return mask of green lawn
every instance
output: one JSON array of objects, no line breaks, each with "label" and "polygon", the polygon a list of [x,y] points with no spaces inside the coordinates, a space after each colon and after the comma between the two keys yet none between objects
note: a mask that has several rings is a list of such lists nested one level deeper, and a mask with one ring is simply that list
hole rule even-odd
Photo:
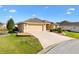
[{"label": "green lawn", "polygon": [[34,36],[22,37],[18,37],[14,34],[11,34],[5,37],[0,37],[0,54],[33,54],[38,52],[43,49],[40,43],[37,38],[33,37]]},{"label": "green lawn", "polygon": [[75,32],[69,32],[65,31],[65,34],[70,37],[75,38],[79,38],[79,33]]}]

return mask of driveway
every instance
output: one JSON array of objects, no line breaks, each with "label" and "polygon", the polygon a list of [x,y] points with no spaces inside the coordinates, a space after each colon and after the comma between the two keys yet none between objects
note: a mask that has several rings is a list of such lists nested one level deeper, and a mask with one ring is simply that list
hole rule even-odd
[{"label": "driveway", "polygon": [[45,48],[53,44],[55,44],[68,40],[75,39],[70,37],[69,37],[58,34],[52,32],[42,31],[38,32],[40,31],[36,32],[31,32],[31,34],[35,36],[37,38],[38,38],[43,47],[44,48]]}]

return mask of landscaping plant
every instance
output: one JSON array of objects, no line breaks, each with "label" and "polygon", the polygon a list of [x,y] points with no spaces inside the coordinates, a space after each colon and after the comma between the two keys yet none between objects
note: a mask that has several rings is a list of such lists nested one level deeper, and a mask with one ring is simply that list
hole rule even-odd
[{"label": "landscaping plant", "polygon": [[13,31],[14,26],[15,26],[14,22],[12,18],[10,18],[7,23],[7,28],[9,33],[12,33]]}]

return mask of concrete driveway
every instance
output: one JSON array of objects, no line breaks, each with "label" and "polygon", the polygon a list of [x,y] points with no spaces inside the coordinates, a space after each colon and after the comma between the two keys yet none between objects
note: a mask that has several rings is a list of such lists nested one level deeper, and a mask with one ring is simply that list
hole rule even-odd
[{"label": "concrete driveway", "polygon": [[52,32],[42,31],[38,32],[40,31],[36,32],[31,32],[31,34],[35,36],[37,38],[38,38],[43,47],[44,48],[45,48],[53,44],[55,44],[68,40],[75,39],[70,37],[69,37],[58,34]]}]

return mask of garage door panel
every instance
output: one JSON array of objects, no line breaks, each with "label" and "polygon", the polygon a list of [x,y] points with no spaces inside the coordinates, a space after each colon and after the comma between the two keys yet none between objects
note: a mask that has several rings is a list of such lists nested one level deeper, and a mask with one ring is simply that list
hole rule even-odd
[{"label": "garage door panel", "polygon": [[34,31],[42,31],[42,25],[28,25],[28,31],[31,31],[29,32]]}]

